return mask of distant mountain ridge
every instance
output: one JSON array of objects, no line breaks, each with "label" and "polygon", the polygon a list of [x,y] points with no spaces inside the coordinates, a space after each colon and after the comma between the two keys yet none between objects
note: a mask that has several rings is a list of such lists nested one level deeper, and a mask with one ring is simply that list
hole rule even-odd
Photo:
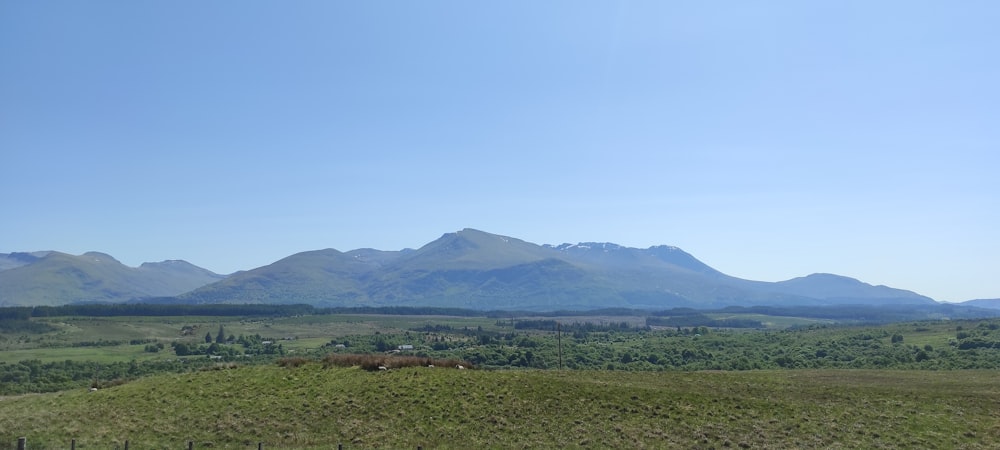
[{"label": "distant mountain ridge", "polygon": [[909,291],[867,284],[844,276],[817,274],[776,283],[738,279],[717,271],[679,248],[660,245],[641,250],[610,243],[538,245],[510,237],[468,229],[446,234],[420,248],[393,252],[365,249],[342,252],[331,249],[297,253],[272,264],[236,274],[178,297],[178,301],[196,303],[306,303],[318,306],[434,306],[479,309],[510,309],[541,310],[622,307],[655,309],[677,307],[712,308],[729,306],[782,305],[894,304],[935,303],[932,299]]},{"label": "distant mountain ridge", "polygon": [[1000,309],[1000,298],[996,299],[976,299],[967,301],[962,303],[963,305],[972,306],[991,309]]},{"label": "distant mountain ridge", "polygon": [[564,310],[610,308],[661,309],[679,307],[704,308],[768,305],[919,304],[934,303],[933,299],[905,290],[867,284],[852,278],[830,274],[815,274],[775,283],[740,279],[720,272],[677,247],[663,245],[640,249],[609,243],[590,242],[542,246],[511,237],[466,229],[443,236],[417,249],[385,251],[366,248],[342,252],[331,248],[297,253],[262,267],[223,276],[179,260],[144,264],[134,268],[122,264],[109,255],[93,251],[77,256],[52,251],[0,254],[0,306],[68,304],[78,302],[121,302],[158,296],[157,302],[281,304],[307,303],[316,306],[431,306],[476,309]]},{"label": "distant mountain ridge", "polygon": [[36,252],[16,252],[8,254],[0,254],[0,271],[8,270],[26,265],[34,262],[50,253],[49,251],[40,251]]},{"label": "distant mountain ridge", "polygon": [[89,252],[82,255],[73,255],[52,251],[39,252],[0,254],[0,306],[31,306],[58,305],[81,302],[121,302],[137,298],[174,296],[223,279],[223,276],[180,260],[172,260],[154,263],[145,263],[135,268],[126,266],[111,256],[100,252]]}]

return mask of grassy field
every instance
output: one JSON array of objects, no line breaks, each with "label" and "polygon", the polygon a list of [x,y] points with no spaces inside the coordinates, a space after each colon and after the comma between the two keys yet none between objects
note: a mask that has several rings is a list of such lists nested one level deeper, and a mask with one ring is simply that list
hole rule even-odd
[{"label": "grassy field", "polygon": [[81,361],[96,361],[102,363],[136,361],[177,358],[171,353],[145,353],[143,345],[117,345],[105,347],[61,347],[34,349],[9,350],[0,352],[0,362],[12,363],[23,360],[36,359],[45,362],[72,360]]},{"label": "grassy field", "polygon": [[835,321],[827,319],[818,319],[799,317],[773,316],[758,314],[707,314],[707,316],[716,319],[733,319],[756,320],[761,322],[767,329],[783,329],[796,326],[803,326],[828,324],[834,324]]},{"label": "grassy field", "polygon": [[256,366],[151,377],[96,392],[81,390],[0,398],[0,449],[24,435],[32,448],[66,448],[70,439],[76,439],[78,448],[111,448],[130,440],[131,448],[181,448],[190,440],[199,448],[255,448],[260,441],[268,448],[328,449],[342,444],[347,448],[722,448],[995,448],[1000,445],[1000,386],[993,371],[776,371],[671,373],[598,371],[492,371],[416,368],[374,372],[309,364],[299,367]]},{"label": "grassy field", "polygon": [[[374,352],[376,340],[385,339],[393,350],[397,344],[417,344],[417,352],[436,357],[455,357],[511,370],[468,370],[413,368],[374,372],[345,368],[328,368],[316,361],[300,367],[280,367],[269,358],[242,359],[217,365],[202,354],[186,369],[163,372],[112,375],[113,363],[99,369],[112,387],[89,393],[92,366],[85,366],[83,380],[69,385],[50,378],[53,386],[81,387],[56,393],[0,397],[0,450],[12,448],[18,436],[27,436],[30,449],[65,448],[75,438],[78,448],[114,448],[129,440],[131,449],[183,448],[189,440],[205,448],[295,448],[457,448],[1000,448],[1000,383],[992,370],[941,370],[1000,367],[1000,321],[934,321],[866,326],[840,326],[811,321],[753,316],[774,326],[813,325],[791,330],[675,330],[599,332],[578,336],[564,332],[559,350],[554,332],[514,328],[491,317],[395,316],[352,314],[281,317],[55,317],[32,319],[53,327],[42,333],[10,332],[0,335],[0,366],[20,383],[39,382],[38,365],[15,363],[22,360],[118,362],[177,359],[169,343],[204,344],[205,333],[214,336],[222,324],[226,335],[257,335],[278,340],[289,355],[317,358],[335,349],[323,345],[350,340],[352,347],[337,352]],[[584,322],[641,324],[641,317],[559,317],[560,323]],[[745,359],[745,367],[786,368],[790,370],[704,371]],[[527,367],[556,368],[557,353],[565,357],[566,365],[607,370],[523,370]],[[815,370],[819,367],[848,367],[856,362],[865,366],[929,370]],[[144,351],[150,342],[168,344],[158,353]],[[533,358],[533,366],[512,363]],[[516,332],[517,336],[502,341],[500,335]],[[450,347],[439,351],[431,347],[445,343]],[[216,370],[195,371],[204,364]]]},{"label": "grassy field", "polygon": [[[203,343],[206,332],[215,336],[221,324],[227,335],[259,335],[279,339],[290,338],[282,343],[289,349],[301,351],[318,348],[334,337],[356,335],[370,335],[376,332],[393,333],[430,323],[473,327],[493,324],[494,320],[482,318],[451,318],[420,316],[319,315],[315,316],[268,318],[214,317],[187,316],[181,317],[68,317],[35,319],[35,321],[51,325],[55,330],[46,333],[36,334],[14,333],[0,334],[0,362],[12,363],[26,359],[38,359],[43,361],[82,360],[107,362],[137,360],[160,359],[169,355],[143,353],[144,345],[127,345],[131,340],[146,340],[172,342]],[[122,345],[79,346],[80,342],[120,341]],[[195,330],[186,335],[181,332],[185,325]]]},{"label": "grassy field", "polygon": [[[27,359],[36,359],[47,362],[68,360],[109,362],[171,358],[168,353],[152,354],[144,352],[144,345],[127,345],[131,340],[158,341],[167,344],[174,342],[203,343],[206,332],[215,336],[221,324],[227,335],[258,335],[278,339],[287,350],[294,352],[304,352],[320,348],[334,338],[348,336],[401,333],[408,329],[429,325],[445,325],[458,328],[467,327],[494,330],[496,320],[482,317],[359,315],[312,315],[292,317],[245,318],[241,317],[188,316],[168,317],[61,317],[34,319],[34,321],[50,325],[55,330],[44,333],[0,333],[0,363],[13,363]],[[117,345],[83,346],[79,343],[110,341],[121,343]],[[186,335],[181,333],[183,327],[191,327],[194,331]]]}]

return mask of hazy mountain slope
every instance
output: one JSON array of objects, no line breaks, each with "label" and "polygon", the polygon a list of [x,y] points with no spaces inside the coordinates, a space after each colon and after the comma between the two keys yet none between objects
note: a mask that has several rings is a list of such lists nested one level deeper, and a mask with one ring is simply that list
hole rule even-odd
[{"label": "hazy mountain slope", "polygon": [[776,292],[821,299],[831,303],[848,303],[863,300],[873,301],[877,300],[881,303],[926,303],[933,302],[933,300],[910,291],[892,288],[880,285],[876,286],[861,282],[855,279],[838,275],[819,273],[771,284],[770,289]]},{"label": "hazy mountain slope", "polygon": [[486,233],[472,228],[453,233],[448,233],[392,262],[389,270],[454,269],[489,269],[543,260],[556,256],[549,249],[514,238]]},{"label": "hazy mountain slope", "polygon": [[91,252],[76,256],[58,252],[41,252],[45,254],[20,266],[0,272],[0,306],[23,306],[56,305],[77,302],[118,302],[140,297],[173,296],[219,280],[224,277],[182,261],[167,261],[160,263],[149,263],[137,268],[125,266],[109,255],[96,252]]},{"label": "hazy mountain slope", "polygon": [[483,309],[579,309],[613,307],[651,308],[690,307],[712,308],[733,305],[817,305],[843,303],[870,303],[931,302],[923,296],[882,286],[872,286],[850,278],[828,275],[815,275],[780,283],[743,280],[723,274],[676,247],[658,246],[640,250],[609,243],[542,245],[471,229],[446,234],[416,250],[393,252],[364,249],[341,253],[335,250],[299,253],[262,268],[240,273],[181,297],[184,301],[244,303],[307,303],[330,306],[379,305],[438,306]]},{"label": "hazy mountain slope", "polygon": [[449,233],[389,263],[376,273],[371,273],[365,278],[367,296],[376,305],[428,305],[473,308],[531,308],[552,304],[591,307],[595,297],[611,302],[620,297],[585,269],[563,260],[558,252],[514,238],[496,235],[472,229],[466,229],[453,233]]},{"label": "hazy mountain slope", "polygon": [[294,254],[269,265],[234,274],[223,280],[180,296],[181,300],[199,303],[234,303],[279,304],[307,303],[317,305],[365,304],[369,302],[361,287],[360,277],[381,266],[387,255],[383,252],[372,253],[361,251],[346,254],[332,249],[325,249]]},{"label": "hazy mountain slope", "polygon": [[30,264],[52,252],[48,251],[41,251],[39,252],[15,252],[8,254],[0,253],[0,271],[8,270]]},{"label": "hazy mountain slope", "polygon": [[[446,235],[389,264],[382,270],[370,276],[367,291],[369,298],[377,304],[386,305],[394,304],[427,305],[474,308],[509,308],[532,309],[573,308],[597,308],[609,306],[639,306],[628,299],[638,299],[644,304],[653,296],[631,295],[632,286],[623,290],[621,279],[615,276],[616,268],[636,265],[629,255],[623,255],[624,261],[608,261],[603,258],[587,258],[581,253],[563,251],[551,246],[541,246],[510,237],[491,234],[470,228]],[[653,265],[664,266],[662,261],[652,262],[656,258],[647,258]],[[669,294],[660,293],[662,298],[670,298]]]},{"label": "hazy mountain slope", "polygon": [[0,255],[0,260],[12,268],[0,272],[0,301],[9,304],[58,304],[76,301],[117,301],[137,297],[177,295],[176,287],[187,284],[192,290],[176,297],[176,301],[190,303],[306,303],[318,306],[432,306],[483,309],[586,309],[616,307],[663,309],[675,307],[712,308],[761,305],[900,304],[933,303],[931,299],[909,291],[870,285],[848,277],[821,273],[776,283],[740,279],[721,273],[677,247],[661,246],[640,249],[605,243],[538,245],[510,237],[466,229],[443,236],[415,250],[387,251],[361,249],[343,252],[332,249],[302,252],[252,270],[236,273],[224,278],[180,261],[145,264],[138,268],[127,268],[106,254],[90,253],[78,257],[57,253]]},{"label": "hazy mountain slope", "polygon": [[544,246],[562,252],[567,258],[607,268],[619,268],[624,267],[633,268],[640,267],[666,269],[677,271],[687,271],[704,275],[717,276],[724,275],[698,260],[691,255],[676,247],[663,245],[642,249],[626,247],[611,243],[600,243],[588,242],[576,244],[563,244],[555,247],[551,246]]},{"label": "hazy mountain slope", "polygon": [[144,288],[159,295],[158,292],[176,292],[168,295],[177,295],[220,280],[224,279],[226,275],[220,275],[182,260],[167,260],[159,262],[149,262],[141,264],[136,270],[144,279],[142,283]]},{"label": "hazy mountain slope", "polygon": [[976,299],[960,303],[963,305],[979,307],[981,308],[996,309],[1000,309],[1000,299]]},{"label": "hazy mountain slope", "polygon": [[769,304],[774,305],[812,303],[815,299],[782,293],[759,290],[741,280],[719,272],[679,248],[663,245],[642,249],[626,247],[611,243],[563,244],[552,248],[561,252],[570,260],[585,263],[604,278],[625,300],[623,306],[642,308],[661,308],[667,302],[672,308],[677,306],[706,308],[733,305]]},{"label": "hazy mountain slope", "polygon": [[620,295],[584,270],[558,259],[545,259],[500,267],[486,268],[394,271],[383,275],[369,284],[368,295],[377,305],[426,305],[484,309],[503,309],[508,308],[535,309],[540,306],[557,305],[562,308],[596,308],[609,302],[620,303]]}]

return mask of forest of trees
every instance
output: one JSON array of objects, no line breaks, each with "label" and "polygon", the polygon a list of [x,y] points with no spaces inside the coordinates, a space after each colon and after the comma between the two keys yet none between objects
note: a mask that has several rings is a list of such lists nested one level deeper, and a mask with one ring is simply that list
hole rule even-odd
[{"label": "forest of trees", "polygon": [[[631,327],[601,331],[584,332],[585,327],[562,334],[561,343],[554,332],[540,332],[535,329],[549,327],[549,322],[529,323],[533,328],[501,332],[473,328],[423,327],[401,334],[350,337],[351,348],[335,348],[331,344],[325,351],[359,353],[388,351],[404,344],[414,344],[413,355],[437,358],[455,357],[467,360],[480,367],[497,369],[523,367],[546,369],[558,368],[560,344],[564,368],[611,370],[733,370],[810,368],[815,369],[1000,369],[1000,321],[994,319],[962,324],[940,322],[895,324],[887,327],[852,327],[821,325],[785,330],[753,330],[745,331],[698,326],[653,330]],[[912,344],[913,337],[926,340],[928,335],[941,335],[943,327],[951,337],[945,345]]]}]

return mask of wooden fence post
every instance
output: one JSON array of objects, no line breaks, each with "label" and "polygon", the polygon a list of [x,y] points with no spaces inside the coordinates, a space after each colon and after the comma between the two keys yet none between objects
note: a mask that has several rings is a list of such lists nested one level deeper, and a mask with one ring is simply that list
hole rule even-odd
[{"label": "wooden fence post", "polygon": [[129,450],[129,441],[127,440],[125,440],[124,445],[124,450]]},{"label": "wooden fence post", "polygon": [[71,450],[76,450],[76,441],[77,440],[73,439],[71,441]]},{"label": "wooden fence post", "polygon": [[17,443],[17,450],[26,450],[26,437],[19,437]]},{"label": "wooden fence post", "polygon": [[193,441],[189,441],[188,444],[188,450],[193,450]]}]

